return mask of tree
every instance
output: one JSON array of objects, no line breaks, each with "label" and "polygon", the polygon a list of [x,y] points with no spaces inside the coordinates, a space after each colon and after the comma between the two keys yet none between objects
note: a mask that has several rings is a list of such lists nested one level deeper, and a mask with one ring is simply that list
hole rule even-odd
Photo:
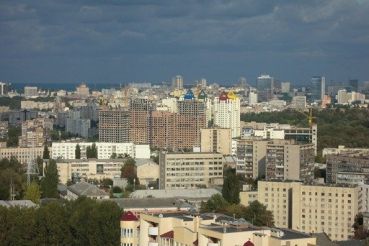
[{"label": "tree", "polygon": [[45,142],[43,153],[43,159],[50,159],[50,153],[47,145]]},{"label": "tree", "polygon": [[97,158],[98,156],[97,148],[95,143],[91,144],[93,145],[87,147],[86,150],[86,154],[87,158]]},{"label": "tree", "polygon": [[225,171],[225,173],[224,182],[222,190],[222,194],[226,201],[230,202],[228,203],[233,203],[238,204],[240,201],[239,194],[240,188],[240,184],[238,176],[236,175],[234,170]]},{"label": "tree", "polygon": [[23,197],[25,179],[24,170],[21,165],[16,158],[13,157],[9,160],[5,158],[0,160],[0,200],[10,200],[10,187],[12,184],[15,195],[15,198],[20,199]]},{"label": "tree", "polygon": [[77,144],[75,150],[75,159],[80,159],[81,157],[81,151],[80,146],[81,145]]},{"label": "tree", "polygon": [[50,159],[48,164],[47,165],[44,170],[44,177],[41,181],[41,185],[42,197],[53,198],[57,198],[58,196],[57,186],[59,181],[59,177],[57,168],[55,160]]},{"label": "tree", "polygon": [[41,196],[39,185],[34,181],[27,187],[25,194],[25,199],[30,200],[35,203],[38,204]]},{"label": "tree", "polygon": [[123,166],[121,170],[121,176],[122,178],[126,178],[129,184],[133,185],[135,181],[133,180],[137,179],[136,168],[135,164],[135,160],[133,158],[129,157],[125,159],[125,161]]},{"label": "tree", "polygon": [[202,212],[224,212],[229,205],[229,203],[224,199],[222,195],[218,194],[214,194],[216,195],[211,196],[209,200],[206,202],[202,202],[200,210]]},{"label": "tree", "polygon": [[368,231],[366,230],[365,229],[363,225],[363,217],[362,213],[356,214],[353,226],[354,230],[354,238],[359,240],[366,239],[364,238],[368,237]]},{"label": "tree", "polygon": [[274,220],[273,215],[271,211],[267,210],[266,206],[257,201],[253,201],[248,207],[247,206],[243,213],[243,217],[247,220],[253,223],[254,225],[259,226],[273,226],[274,224]]},{"label": "tree", "polygon": [[37,156],[36,161],[39,172],[39,175],[42,176],[43,176],[43,159],[39,156]]},{"label": "tree", "polygon": [[17,147],[18,145],[19,136],[21,135],[21,127],[9,127],[8,130],[7,147]]}]

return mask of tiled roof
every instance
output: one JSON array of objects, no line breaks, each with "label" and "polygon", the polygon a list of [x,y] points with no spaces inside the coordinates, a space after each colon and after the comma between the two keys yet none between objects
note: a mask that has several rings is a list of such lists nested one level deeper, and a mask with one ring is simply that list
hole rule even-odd
[{"label": "tiled roof", "polygon": [[162,238],[174,238],[174,234],[173,230],[171,231],[169,231],[161,235]]},{"label": "tiled roof", "polygon": [[126,213],[125,211],[122,215],[120,220],[123,221],[138,221],[138,219],[132,212],[128,211]]}]

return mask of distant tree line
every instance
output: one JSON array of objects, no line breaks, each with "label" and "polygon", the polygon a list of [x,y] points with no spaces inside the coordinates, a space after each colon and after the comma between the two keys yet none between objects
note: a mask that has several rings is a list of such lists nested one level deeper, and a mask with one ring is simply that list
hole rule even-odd
[{"label": "distant tree line", "polygon": [[[334,109],[325,109],[313,112],[313,116],[316,117],[315,121],[318,125],[318,152],[321,154],[322,149],[329,147],[336,147],[339,145],[344,145],[347,147],[369,147],[369,109],[349,108],[336,108]],[[273,123],[290,124],[302,127],[308,127],[308,114],[292,110],[286,110],[281,112],[265,112],[257,114],[253,113],[241,114],[241,120],[247,122],[253,121],[260,122]]]},{"label": "distant tree line", "polygon": [[13,207],[7,208],[0,205],[0,245],[76,245],[120,245],[120,220],[121,210],[116,203],[105,201],[101,202],[86,198],[80,198],[75,201],[56,201],[50,202],[37,208],[27,208]]}]

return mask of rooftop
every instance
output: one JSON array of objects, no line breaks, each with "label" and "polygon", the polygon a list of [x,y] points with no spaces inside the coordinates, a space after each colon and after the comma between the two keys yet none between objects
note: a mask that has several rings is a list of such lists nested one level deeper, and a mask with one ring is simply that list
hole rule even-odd
[{"label": "rooftop", "polygon": [[96,197],[102,197],[109,196],[109,194],[92,184],[90,184],[84,181],[79,182],[79,183],[69,186],[68,189],[69,190],[79,196]]},{"label": "rooftop", "polygon": [[209,198],[213,195],[216,194],[220,194],[220,192],[215,189],[168,189],[164,190],[137,190],[132,193],[131,193],[130,197],[133,198],[145,198],[149,197],[160,198],[181,198],[188,199],[205,198]]},{"label": "rooftop", "polygon": [[110,199],[110,201],[116,202],[118,206],[125,209],[125,210],[136,209],[145,209],[176,208],[184,208],[188,209],[193,208],[189,204],[180,200],[173,198],[144,198],[140,199],[126,198],[117,198],[115,199]]},{"label": "rooftop", "polygon": [[29,208],[32,207],[36,207],[36,204],[29,200],[0,200],[0,206],[11,207],[19,206],[20,207],[25,207]]}]

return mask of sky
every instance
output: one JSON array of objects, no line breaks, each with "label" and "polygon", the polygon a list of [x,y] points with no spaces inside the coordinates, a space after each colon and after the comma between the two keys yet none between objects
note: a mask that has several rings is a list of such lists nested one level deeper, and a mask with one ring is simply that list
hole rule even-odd
[{"label": "sky", "polygon": [[82,81],[89,83],[101,83],[152,82],[171,81],[172,77],[178,74],[182,75],[186,84],[191,84],[202,77],[211,82],[235,84],[242,75],[251,85],[261,73],[268,74],[281,81],[290,81],[295,84],[307,83],[313,75],[325,75],[327,81],[345,81],[356,78],[362,81],[369,81],[369,0],[177,0],[8,0],[0,0],[0,81],[16,83],[78,83]]}]

